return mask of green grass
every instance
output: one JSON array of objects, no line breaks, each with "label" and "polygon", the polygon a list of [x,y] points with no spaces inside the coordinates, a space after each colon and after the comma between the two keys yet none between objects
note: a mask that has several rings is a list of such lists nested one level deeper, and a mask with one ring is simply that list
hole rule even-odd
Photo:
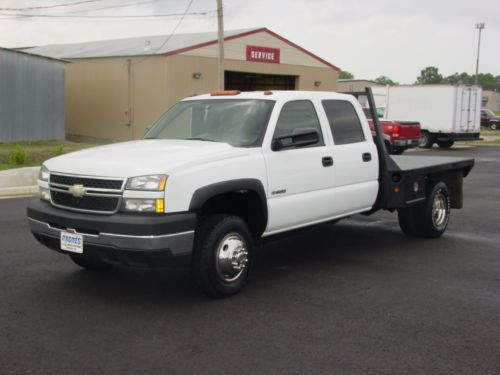
[{"label": "green grass", "polygon": [[500,116],[500,111],[496,111],[495,114]]},{"label": "green grass", "polygon": [[500,138],[500,131],[496,130],[484,130],[484,128],[482,128],[480,132],[481,136],[499,136]]},{"label": "green grass", "polygon": [[489,146],[494,145],[500,145],[500,138],[498,139],[489,140],[479,141],[471,141],[457,142],[457,144],[466,145],[485,145]]},{"label": "green grass", "polygon": [[[111,141],[95,140],[90,141],[81,142],[67,141],[49,141],[29,142],[7,143],[0,143],[0,170],[33,166],[39,166],[46,160],[51,158],[61,153],[65,154],[71,152],[108,143]],[[17,145],[19,145],[26,151],[27,157],[24,163],[20,164],[15,164],[11,159],[11,153],[15,150]]]}]

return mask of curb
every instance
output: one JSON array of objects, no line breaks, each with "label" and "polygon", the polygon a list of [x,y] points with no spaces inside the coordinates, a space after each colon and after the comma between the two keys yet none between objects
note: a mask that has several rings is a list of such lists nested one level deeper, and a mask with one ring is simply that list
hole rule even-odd
[{"label": "curb", "polygon": [[35,186],[28,186],[8,188],[0,188],[0,199],[16,198],[34,196],[39,194],[38,185],[33,185]]},{"label": "curb", "polygon": [[40,167],[24,167],[26,168],[21,168],[6,170],[0,172],[0,198],[9,197],[32,195],[38,194],[37,178]]}]

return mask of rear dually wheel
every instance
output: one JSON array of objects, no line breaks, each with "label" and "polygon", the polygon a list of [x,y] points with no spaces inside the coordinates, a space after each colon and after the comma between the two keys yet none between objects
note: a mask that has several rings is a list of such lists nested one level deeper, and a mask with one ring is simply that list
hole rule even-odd
[{"label": "rear dually wheel", "polygon": [[398,217],[400,226],[403,232],[409,236],[431,238],[436,238],[441,236],[446,230],[450,216],[450,200],[447,186],[442,182],[438,182],[432,189],[426,201],[419,205],[398,210]]}]

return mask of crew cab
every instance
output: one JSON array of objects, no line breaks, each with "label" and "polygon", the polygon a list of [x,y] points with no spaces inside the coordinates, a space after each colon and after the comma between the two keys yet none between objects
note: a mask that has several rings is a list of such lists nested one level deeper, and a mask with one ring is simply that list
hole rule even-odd
[{"label": "crew cab", "polygon": [[[444,233],[449,222],[450,208],[462,208],[462,180],[473,166],[473,159],[414,156],[388,156],[377,119],[374,115],[375,138],[356,96],[335,93],[290,91],[254,92],[223,91],[186,98],[167,111],[148,132],[144,139],[102,146],[56,157],[44,162],[39,177],[40,197],[30,202],[27,212],[31,230],[38,241],[50,248],[67,255],[78,265],[90,270],[106,270],[114,265],[153,267],[189,266],[195,281],[205,292],[214,297],[225,297],[239,292],[245,283],[254,255],[254,247],[272,236],[304,227],[340,219],[358,213],[369,215],[379,210],[398,211],[399,223],[404,233],[410,236],[436,238]],[[372,92],[368,88],[365,94],[374,109]]]},{"label": "crew cab", "polygon": [[[387,152],[390,154],[399,155],[409,148],[414,148],[418,147],[421,135],[421,127],[419,122],[413,121],[396,121],[385,119],[379,119],[379,124],[384,135],[384,140]],[[364,112],[367,118],[373,135],[375,132],[374,122],[371,117],[370,108],[364,108]],[[377,115],[379,112],[379,108],[377,108]]]},{"label": "crew cab", "polygon": [[494,112],[489,109],[485,108],[484,108],[482,109],[481,110],[481,125],[485,126],[489,126],[491,130],[499,130],[500,128],[500,116],[497,116]]}]

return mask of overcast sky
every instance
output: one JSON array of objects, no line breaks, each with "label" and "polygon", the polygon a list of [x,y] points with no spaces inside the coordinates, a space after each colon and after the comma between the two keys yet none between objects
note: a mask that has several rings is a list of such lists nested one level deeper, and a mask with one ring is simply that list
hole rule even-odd
[{"label": "overcast sky", "polygon": [[[480,72],[489,72],[500,76],[500,0],[315,0],[225,0],[225,29],[267,27],[345,70],[351,71],[358,78],[372,79],[384,74],[402,83],[413,83],[421,69],[430,65],[438,66],[443,74],[448,75],[457,72],[474,72],[477,46],[477,31],[474,26],[479,20],[486,23],[481,46]],[[0,46],[13,47],[85,41],[149,35],[170,34],[178,21],[178,17],[146,19],[30,18],[14,18],[4,15],[17,13],[0,10]],[[65,15],[133,15],[183,13],[190,0],[97,0],[89,3],[66,7],[21,12],[26,14]],[[208,12],[207,16],[188,16],[179,27],[176,33],[215,31],[217,23],[215,11],[217,0],[194,0],[190,12]],[[82,0],[0,0],[0,8],[16,8],[77,2]]]}]

